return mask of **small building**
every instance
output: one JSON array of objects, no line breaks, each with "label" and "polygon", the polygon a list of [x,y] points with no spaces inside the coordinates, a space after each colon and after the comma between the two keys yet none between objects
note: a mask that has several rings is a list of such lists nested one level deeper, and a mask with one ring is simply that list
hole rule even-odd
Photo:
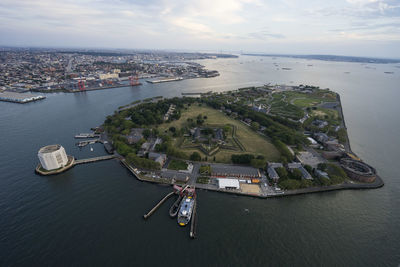
[{"label": "small building", "polygon": [[317,177],[321,178],[325,178],[329,179],[329,177],[328,173],[325,172],[321,170],[315,169],[314,172]]},{"label": "small building", "polygon": [[318,145],[317,141],[310,137],[307,137],[307,138],[310,142],[312,146],[314,145]]},{"label": "small building", "polygon": [[240,187],[239,180],[235,179],[230,179],[224,178],[226,179],[218,179],[218,185],[219,189],[239,189]]},{"label": "small building", "polygon": [[225,177],[234,177],[251,179],[252,178],[258,178],[262,176],[257,168],[242,166],[235,165],[221,164],[211,164],[211,174],[212,176],[224,178]]},{"label": "small building", "polygon": [[132,128],[130,134],[126,137],[129,144],[137,143],[138,142],[143,138],[143,134],[142,134],[144,130],[143,128]]},{"label": "small building", "polygon": [[148,155],[149,159],[153,160],[154,161],[159,163],[161,167],[163,166],[166,161],[167,158],[165,154],[162,154],[151,152]]},{"label": "small building", "polygon": [[315,120],[311,123],[321,129],[327,126],[328,126],[328,122],[326,121],[320,120],[316,119],[318,120]]},{"label": "small building", "polygon": [[310,173],[303,167],[301,163],[295,162],[291,162],[293,163],[288,163],[288,168],[291,172],[294,169],[298,169],[300,170],[302,174],[302,178],[304,179],[308,179],[309,180],[313,179]]},{"label": "small building", "polygon": [[38,155],[41,165],[44,169],[49,171],[61,168],[67,165],[68,161],[68,158],[64,148],[61,145],[58,144],[54,145],[50,145],[43,147],[39,150]]},{"label": "small building", "polygon": [[275,169],[276,168],[282,167],[284,166],[280,163],[268,163],[267,173],[269,178],[274,180],[275,182],[279,180],[279,178],[280,178]]},{"label": "small building", "polygon": [[184,173],[181,173],[177,171],[170,170],[166,170],[161,172],[161,177],[164,178],[174,180],[172,181],[186,182],[190,179],[189,178],[188,174]]},{"label": "small building", "polygon": [[314,135],[315,139],[321,143],[323,143],[329,140],[329,136],[324,133],[315,133]]}]

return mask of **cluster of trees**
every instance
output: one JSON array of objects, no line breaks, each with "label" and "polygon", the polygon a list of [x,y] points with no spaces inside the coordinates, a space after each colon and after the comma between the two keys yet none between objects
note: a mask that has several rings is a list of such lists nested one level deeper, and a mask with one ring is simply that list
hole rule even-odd
[{"label": "cluster of trees", "polygon": [[266,164],[266,160],[265,160],[264,156],[261,155],[255,156],[251,154],[235,154],[231,156],[231,161],[235,164],[243,164],[250,165],[256,168],[264,168]]},{"label": "cluster of trees", "polygon": [[201,155],[197,152],[193,152],[190,156],[190,160],[195,161],[201,161]]},{"label": "cluster of trees", "polygon": [[162,135],[160,136],[163,141],[161,144],[157,144],[155,147],[155,149],[157,152],[161,152],[165,153],[169,156],[171,156],[184,159],[188,159],[188,155],[186,153],[179,150],[175,147],[172,145],[172,141],[169,135]]},{"label": "cluster of trees", "polygon": [[287,163],[292,161],[294,157],[292,153],[291,153],[286,145],[278,139],[274,138],[276,139],[273,139],[273,143],[278,150],[281,154],[281,162]]},{"label": "cluster of trees", "polygon": [[129,153],[126,157],[126,161],[130,164],[132,164],[137,167],[140,168],[150,170],[159,170],[161,167],[159,163],[149,159],[145,158],[138,157],[135,153]]},{"label": "cluster of trees", "polygon": [[181,111],[184,107],[184,104],[191,103],[197,100],[190,98],[173,98],[171,99],[161,100],[155,103],[150,102],[144,103],[123,111],[114,113],[113,115],[107,117],[104,123],[105,129],[110,133],[119,133],[125,135],[129,133],[130,129],[135,128],[144,127],[162,123],[165,114],[168,110],[171,104],[175,104],[176,108],[173,114],[169,117],[170,121],[179,119],[181,115]]}]

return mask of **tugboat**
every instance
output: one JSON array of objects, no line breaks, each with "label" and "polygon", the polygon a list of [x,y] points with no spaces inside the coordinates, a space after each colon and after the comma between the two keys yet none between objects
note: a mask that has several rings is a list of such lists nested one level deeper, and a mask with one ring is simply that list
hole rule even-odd
[{"label": "tugboat", "polygon": [[179,225],[182,226],[186,226],[189,222],[191,218],[192,212],[194,205],[194,199],[193,197],[188,195],[189,196],[184,197],[182,201],[179,209],[178,218],[177,220]]}]

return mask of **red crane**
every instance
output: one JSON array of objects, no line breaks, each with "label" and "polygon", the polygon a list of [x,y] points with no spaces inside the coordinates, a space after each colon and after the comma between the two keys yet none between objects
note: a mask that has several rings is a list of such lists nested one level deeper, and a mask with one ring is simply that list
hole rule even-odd
[{"label": "red crane", "polygon": [[86,90],[85,87],[85,82],[83,80],[79,80],[78,83],[78,89],[81,91],[85,91]]},{"label": "red crane", "polygon": [[129,76],[130,84],[130,86],[136,86],[141,84],[139,81],[138,75],[131,75],[133,76]]}]

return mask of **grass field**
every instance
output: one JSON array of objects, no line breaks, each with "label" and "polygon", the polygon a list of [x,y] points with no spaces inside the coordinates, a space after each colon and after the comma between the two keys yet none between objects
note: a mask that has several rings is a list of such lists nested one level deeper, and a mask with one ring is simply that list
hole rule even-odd
[{"label": "grass field", "polygon": [[[220,124],[218,125],[229,124],[237,126],[236,136],[244,147],[246,151],[242,152],[236,151],[229,151],[222,148],[215,156],[217,162],[223,162],[225,163],[230,162],[232,154],[242,154],[249,153],[257,155],[263,155],[268,161],[274,161],[279,158],[280,154],[273,144],[272,144],[264,137],[253,131],[251,128],[237,120],[235,120],[227,116],[218,110],[213,109],[205,106],[199,106],[196,104],[189,107],[187,110],[183,111],[180,120],[168,123],[164,123],[159,126],[160,130],[165,130],[172,126],[176,128],[181,128],[186,123],[188,118],[196,118],[199,113],[208,118],[205,121],[205,125],[210,124]],[[199,149],[180,149],[189,154],[193,153],[195,151],[199,152],[204,159],[205,155]],[[175,144],[179,143],[179,139],[175,139]],[[208,161],[213,161],[213,157],[208,159]]]},{"label": "grass field", "polygon": [[175,170],[186,170],[188,166],[189,165],[185,162],[180,160],[177,160],[173,159],[173,161],[172,159],[168,165],[168,169]]}]

